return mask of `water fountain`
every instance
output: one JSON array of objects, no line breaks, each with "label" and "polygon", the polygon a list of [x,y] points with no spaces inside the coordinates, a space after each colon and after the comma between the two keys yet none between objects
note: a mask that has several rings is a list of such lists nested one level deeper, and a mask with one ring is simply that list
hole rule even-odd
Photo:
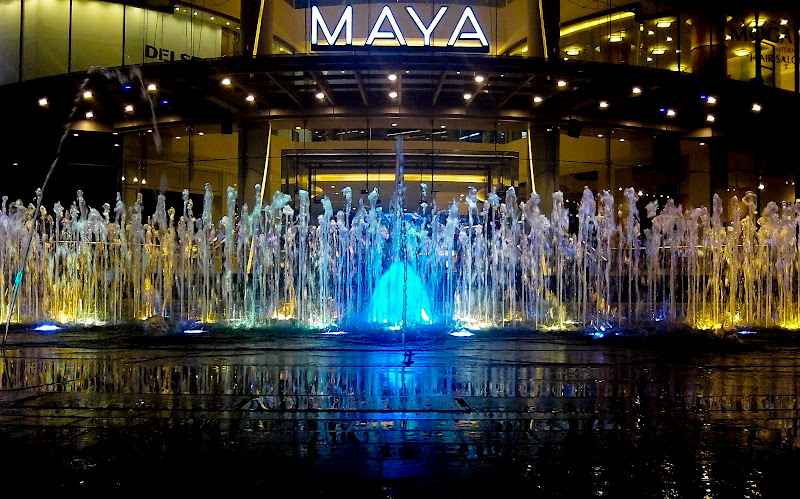
[{"label": "water fountain", "polygon": [[353,206],[352,189],[344,188],[338,212],[329,197],[322,198],[323,214],[312,222],[309,193],[300,189],[293,197],[276,191],[270,201],[262,199],[258,184],[252,210],[246,202],[237,213],[237,191],[227,188],[225,216],[215,222],[210,215],[214,194],[206,184],[202,216],[197,218],[187,190],[180,213],[159,195],[155,213],[143,214],[141,194],[130,208],[118,196],[113,207],[106,203],[100,210],[87,206],[81,190],[69,208],[57,203],[49,211],[41,203],[41,190],[34,205],[2,198],[0,229],[0,320],[21,323],[57,322],[63,324],[122,323],[158,316],[208,323],[256,326],[288,321],[307,327],[374,325],[395,329],[432,324],[475,327],[525,326],[540,329],[630,327],[660,323],[710,329],[750,326],[800,328],[800,204],[769,204],[759,218],[752,192],[741,201],[733,196],[725,224],[721,199],[715,195],[711,211],[703,207],[686,210],[669,198],[662,207],[655,200],[644,207],[649,227],[643,231],[636,190],[626,189],[621,207],[607,190],[596,195],[586,188],[577,209],[569,210],[560,191],[552,194],[553,208],[549,216],[541,212],[538,193],[520,201],[511,186],[502,197],[493,189],[482,203],[472,187],[466,194],[463,208],[457,199],[442,209],[423,200],[417,212],[409,213],[404,204],[402,140],[398,140],[395,190],[388,215],[380,211],[377,189]]}]

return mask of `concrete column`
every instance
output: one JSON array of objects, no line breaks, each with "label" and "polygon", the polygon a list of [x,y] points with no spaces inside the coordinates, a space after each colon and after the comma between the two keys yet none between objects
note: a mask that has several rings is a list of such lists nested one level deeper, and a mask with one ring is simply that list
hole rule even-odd
[{"label": "concrete column", "polygon": [[541,207],[544,213],[549,215],[552,209],[552,194],[558,189],[559,141],[559,133],[555,126],[532,123],[531,130],[534,177],[534,184],[537,192],[541,198]]},{"label": "concrete column", "polygon": [[527,31],[528,47],[527,57],[546,57],[550,59],[559,57],[560,19],[560,2],[556,0],[528,0],[528,27]]},{"label": "concrete column", "polygon": [[687,18],[692,20],[689,29],[691,67],[694,74],[723,78],[727,76],[727,63],[724,27],[725,23],[725,15],[721,12],[694,11],[686,14]]},{"label": "concrete column", "polygon": [[[239,169],[238,173],[239,183],[239,198],[252,207],[255,193],[255,185],[262,183],[265,161],[267,152],[266,148],[268,136],[268,123],[260,122],[259,123],[243,124],[239,126]],[[274,191],[280,189],[280,175],[281,167],[280,158],[271,157],[269,163],[269,173],[268,184],[265,189],[264,203],[271,202]],[[272,148],[274,156],[276,149],[274,142]]]},{"label": "concrete column", "polygon": [[[274,0],[251,0],[242,2],[241,10],[242,28],[243,32],[242,37],[242,55],[254,55],[254,47],[256,55],[264,55],[272,53],[272,43],[274,32]],[[256,42],[259,44],[255,47]]]},{"label": "concrete column", "polygon": [[[731,195],[728,191],[729,181],[729,164],[728,151],[729,147],[727,137],[712,137],[706,141],[709,148],[710,192],[707,207],[713,206],[713,197],[715,193],[720,196],[725,204]],[[728,206],[724,205],[726,211]]]}]

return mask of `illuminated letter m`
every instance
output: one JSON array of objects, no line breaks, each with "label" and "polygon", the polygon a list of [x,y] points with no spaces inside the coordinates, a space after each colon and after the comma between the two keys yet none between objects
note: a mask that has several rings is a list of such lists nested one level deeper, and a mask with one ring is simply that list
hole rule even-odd
[{"label": "illuminated letter m", "polygon": [[352,36],[353,10],[351,5],[346,6],[332,34],[329,29],[322,16],[318,6],[312,6],[311,31],[311,45],[318,45],[318,30],[321,30],[324,37],[328,45],[335,45],[343,29],[345,30],[345,45],[352,45]]}]

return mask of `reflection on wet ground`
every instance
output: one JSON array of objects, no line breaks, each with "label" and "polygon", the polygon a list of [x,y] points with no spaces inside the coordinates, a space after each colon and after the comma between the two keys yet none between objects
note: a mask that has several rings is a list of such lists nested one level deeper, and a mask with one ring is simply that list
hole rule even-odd
[{"label": "reflection on wet ground", "polygon": [[401,347],[353,335],[328,336],[296,331],[260,333],[227,331],[196,338],[144,338],[129,331],[70,331],[53,334],[16,333],[0,363],[0,463],[4,481],[44,488],[114,488],[142,492],[168,483],[180,491],[217,489],[333,496],[402,497],[414,496],[475,497],[506,493],[534,493],[539,496],[733,497],[785,496],[800,462],[799,409],[800,383],[800,342],[793,336],[753,337],[737,348],[713,344],[684,348],[674,342],[637,341],[596,341],[568,336],[503,333],[503,337],[439,338],[412,342],[413,364],[404,367]]}]

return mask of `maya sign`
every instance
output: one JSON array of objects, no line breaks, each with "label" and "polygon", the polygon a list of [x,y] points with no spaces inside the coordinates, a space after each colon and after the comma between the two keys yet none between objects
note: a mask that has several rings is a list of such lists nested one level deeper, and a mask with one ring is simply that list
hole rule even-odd
[{"label": "maya sign", "polygon": [[454,24],[444,26],[442,22],[446,17],[452,21],[456,19],[448,6],[441,6],[431,19],[423,19],[412,6],[406,6],[399,16],[387,5],[383,6],[376,18],[370,23],[369,30],[362,42],[354,43],[353,32],[354,20],[354,10],[352,5],[347,5],[337,20],[329,24],[318,6],[311,6],[311,43],[315,48],[332,47],[348,47],[359,46],[370,47],[378,45],[385,46],[412,46],[429,47],[433,46],[433,37],[435,30],[443,40],[447,38],[446,47],[466,48],[488,50],[489,44],[486,36],[472,8],[468,6],[464,7]]}]

